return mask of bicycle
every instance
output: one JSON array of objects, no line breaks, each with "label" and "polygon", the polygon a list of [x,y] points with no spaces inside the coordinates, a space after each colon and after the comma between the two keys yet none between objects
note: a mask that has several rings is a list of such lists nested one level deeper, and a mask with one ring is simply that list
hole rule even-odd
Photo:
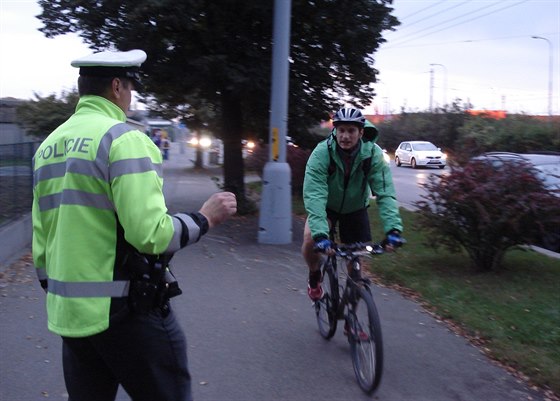
[{"label": "bicycle", "polygon": [[[322,337],[328,340],[332,338],[336,332],[338,320],[345,320],[345,330],[350,346],[354,371],[358,384],[364,392],[371,394],[379,386],[383,370],[383,344],[380,320],[370,287],[371,281],[361,274],[360,256],[372,256],[384,253],[384,248],[379,244],[354,243],[346,245],[333,244],[334,254],[328,255],[321,267],[323,295],[321,299],[314,303],[319,331]],[[344,272],[345,280],[345,285],[339,284],[339,275],[337,262],[338,258],[350,262],[351,270],[349,274],[345,266],[340,270]]]}]

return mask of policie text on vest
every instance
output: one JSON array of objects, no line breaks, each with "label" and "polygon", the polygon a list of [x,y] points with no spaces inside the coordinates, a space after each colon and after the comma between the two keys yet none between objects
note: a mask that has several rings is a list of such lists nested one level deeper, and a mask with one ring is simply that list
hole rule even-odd
[{"label": "policie text on vest", "polygon": [[89,146],[93,140],[92,138],[77,138],[64,141],[64,144],[57,143],[53,145],[48,145],[41,149],[38,154],[38,158],[45,160],[64,156],[67,154],[75,152],[87,154]]}]

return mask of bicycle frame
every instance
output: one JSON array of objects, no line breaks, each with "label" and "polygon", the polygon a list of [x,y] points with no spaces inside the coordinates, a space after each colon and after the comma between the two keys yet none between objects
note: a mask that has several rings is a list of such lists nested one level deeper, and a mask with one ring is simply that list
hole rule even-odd
[{"label": "bicycle frame", "polygon": [[[355,298],[354,294],[360,286],[369,286],[372,282],[367,278],[362,276],[362,264],[360,259],[361,255],[370,257],[375,254],[379,254],[383,253],[383,248],[379,245],[364,245],[359,242],[348,247],[337,247],[335,254],[329,256],[331,264],[336,273],[337,259],[346,261],[346,268],[350,265],[352,270],[348,273],[348,269],[344,271],[345,281],[344,287],[339,294],[339,298],[337,316],[339,319],[343,317],[345,307]],[[360,249],[363,247],[369,247],[372,249]],[[337,275],[337,282],[340,277],[340,275]],[[359,249],[361,250],[352,250],[354,249]]]},{"label": "bicycle frame", "polygon": [[[357,243],[350,245],[333,247],[334,253],[328,256],[322,267],[323,279],[322,283],[324,294],[322,299],[314,303],[320,332],[325,339],[330,339],[335,333],[338,320],[345,320],[345,333],[350,344],[353,364],[356,378],[363,391],[370,394],[379,386],[383,367],[383,352],[381,328],[377,311],[370,289],[370,280],[361,274],[362,266],[360,256],[370,256],[383,253],[383,249],[379,244],[369,245]],[[339,285],[338,260],[345,260],[345,281],[344,285]]]}]

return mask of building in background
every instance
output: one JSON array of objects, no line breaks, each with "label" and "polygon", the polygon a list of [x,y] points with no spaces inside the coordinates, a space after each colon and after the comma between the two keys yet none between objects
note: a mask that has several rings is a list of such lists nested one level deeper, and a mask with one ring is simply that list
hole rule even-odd
[{"label": "building in background", "polygon": [[28,142],[32,142],[36,140],[34,137],[28,136],[23,128],[17,124],[17,108],[23,101],[23,100],[7,97],[5,98],[0,98],[0,145],[20,143]]}]

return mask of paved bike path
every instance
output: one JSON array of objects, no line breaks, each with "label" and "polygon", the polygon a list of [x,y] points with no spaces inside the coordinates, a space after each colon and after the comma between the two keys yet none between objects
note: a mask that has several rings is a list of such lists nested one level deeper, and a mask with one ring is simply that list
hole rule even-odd
[{"label": "paved bike path", "polygon": [[[347,341],[339,328],[331,341],[324,341],[318,333],[313,310],[307,297],[305,285],[306,277],[299,252],[299,235],[294,235],[295,243],[285,246],[260,245],[256,243],[257,222],[251,219],[233,223],[210,235],[197,251],[188,256],[186,252],[174,262],[186,292],[183,298],[176,301],[176,309],[185,311],[182,320],[189,337],[189,356],[195,383],[195,392],[198,400],[241,400],[245,401],[272,400],[306,401],[311,400],[370,400],[358,387],[355,381]],[[443,323],[437,321],[419,305],[386,288],[374,287],[374,298],[378,306],[383,329],[386,359],[384,376],[380,389],[372,398],[387,401],[504,401],[542,399],[486,358],[481,351],[450,331]],[[192,266],[181,271],[179,264],[183,262]],[[301,222],[295,222],[294,228],[302,228]]]},{"label": "paved bike path", "polygon": [[[288,245],[264,245],[257,242],[258,217],[237,217],[212,231],[200,242],[176,254],[171,264],[185,294],[174,299],[173,305],[187,335],[189,363],[193,377],[193,390],[196,401],[336,401],[373,399],[387,401],[484,401],[545,400],[544,396],[532,390],[492,362],[478,349],[437,321],[418,304],[389,289],[374,286],[374,295],[382,322],[386,357],[384,375],[380,389],[371,397],[366,396],[355,383],[347,340],[339,329],[331,341],[324,341],[318,333],[313,310],[306,294],[306,272],[299,252],[303,221],[293,220],[293,242]],[[60,358],[60,339],[46,330],[43,294],[35,281],[32,267],[21,262],[17,267],[0,273],[0,401],[66,400]],[[211,179],[220,170],[192,171],[189,155],[172,148],[171,159],[165,163],[165,190],[171,212],[196,210],[217,187]],[[118,401],[128,400],[126,393],[119,391]],[[380,264],[390,254],[376,259]]]}]

